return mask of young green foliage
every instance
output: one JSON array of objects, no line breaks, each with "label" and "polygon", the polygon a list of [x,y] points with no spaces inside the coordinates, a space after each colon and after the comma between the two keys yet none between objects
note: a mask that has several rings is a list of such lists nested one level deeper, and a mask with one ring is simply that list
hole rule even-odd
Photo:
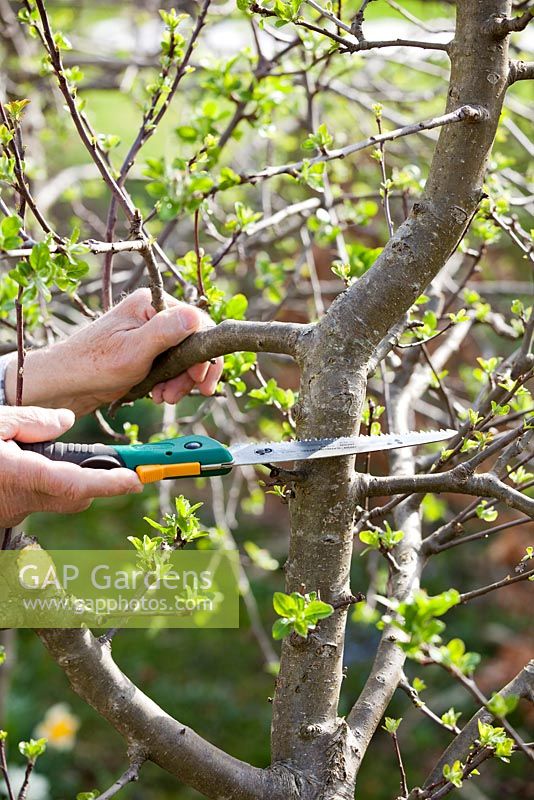
[{"label": "young green foliage", "polygon": [[314,630],[320,620],[329,617],[334,611],[333,606],[318,599],[316,591],[303,595],[298,592],[294,592],[288,595],[282,592],[275,592],[273,599],[273,605],[275,612],[282,618],[274,622],[272,633],[274,639],[282,639],[294,632],[303,638],[307,637],[309,632]]}]

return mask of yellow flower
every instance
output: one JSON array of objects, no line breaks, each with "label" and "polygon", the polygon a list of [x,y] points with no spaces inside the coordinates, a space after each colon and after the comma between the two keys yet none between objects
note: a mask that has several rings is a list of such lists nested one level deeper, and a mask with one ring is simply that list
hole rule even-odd
[{"label": "yellow flower", "polygon": [[80,724],[78,718],[73,715],[68,704],[60,703],[54,705],[47,711],[43,720],[37,727],[35,733],[36,737],[45,737],[48,741],[48,746],[60,750],[69,750],[73,748],[75,741],[76,734]]}]

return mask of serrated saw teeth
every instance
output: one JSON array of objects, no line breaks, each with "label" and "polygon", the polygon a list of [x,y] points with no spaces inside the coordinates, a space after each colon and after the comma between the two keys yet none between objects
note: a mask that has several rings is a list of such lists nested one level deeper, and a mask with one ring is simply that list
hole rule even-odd
[{"label": "serrated saw teeth", "polygon": [[235,445],[230,448],[236,465],[276,463],[349,455],[412,446],[440,441],[453,437],[457,432],[451,429],[442,429],[438,431],[425,431],[394,434],[365,435],[350,437],[339,437],[296,440],[285,442],[263,442]]}]

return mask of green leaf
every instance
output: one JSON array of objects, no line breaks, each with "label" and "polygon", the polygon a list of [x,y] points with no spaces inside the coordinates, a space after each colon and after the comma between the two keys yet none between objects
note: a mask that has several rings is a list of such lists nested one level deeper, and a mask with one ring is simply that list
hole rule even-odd
[{"label": "green leaf", "polygon": [[22,755],[27,758],[29,763],[34,764],[38,757],[42,755],[46,750],[47,738],[41,738],[36,740],[32,739],[27,742],[23,741],[19,743],[19,750]]},{"label": "green leaf", "polygon": [[417,693],[419,693],[423,691],[427,688],[427,686],[423,680],[417,677],[415,677],[412,682],[412,685],[414,689]]},{"label": "green leaf", "polygon": [[280,640],[291,634],[293,627],[293,623],[286,619],[279,619],[274,622],[272,630],[272,635],[275,640]]},{"label": "green leaf", "polygon": [[443,777],[448,781],[458,788],[462,786],[463,781],[463,777],[464,765],[457,759],[452,766],[445,764],[443,768]]},{"label": "green leaf", "polygon": [[456,712],[454,708],[452,707],[441,715],[441,721],[446,725],[452,728],[455,728],[460,717],[463,712]]},{"label": "green leaf", "polygon": [[519,700],[519,697],[515,695],[504,696],[498,693],[494,693],[488,702],[487,707],[497,717],[504,718],[516,708]]},{"label": "green leaf", "polygon": [[449,666],[454,666],[462,673],[469,676],[473,673],[480,661],[480,654],[473,652],[466,652],[465,645],[462,639],[456,638],[449,641],[446,645],[441,647],[434,655],[435,660]]},{"label": "green leaf", "polygon": [[396,733],[403,718],[393,719],[395,718],[385,717],[385,724],[381,727],[390,734]]},{"label": "green leaf", "polygon": [[272,557],[268,550],[258,547],[258,545],[251,541],[246,541],[243,546],[245,551],[253,564],[261,569],[268,571],[276,571],[280,566],[278,561]]},{"label": "green leaf", "polygon": [[4,105],[5,110],[11,119],[17,122],[21,119],[23,111],[30,102],[30,99],[24,99],[20,100],[15,100]]},{"label": "green leaf", "polygon": [[333,612],[333,607],[329,604],[319,600],[313,600],[307,604],[304,613],[305,619],[315,625],[320,620],[329,617]]},{"label": "green leaf", "polygon": [[273,608],[283,619],[273,626],[273,638],[281,638],[292,631],[305,638],[310,630],[314,629],[319,621],[331,615],[334,610],[332,606],[319,600],[315,591],[304,595],[294,592],[289,595],[281,592],[276,592],[273,597]]},{"label": "green leaf", "polygon": [[379,535],[379,531],[364,530],[359,533],[359,538],[363,543],[368,545],[371,549],[378,549],[380,544]]},{"label": "green leaf", "polygon": [[498,511],[491,505],[488,505],[488,501],[484,500],[476,507],[476,514],[478,518],[488,522],[491,522],[497,519],[498,515]]},{"label": "green leaf", "polygon": [[240,320],[244,318],[246,312],[248,307],[248,301],[245,295],[239,293],[233,296],[226,304],[224,311],[225,318]]},{"label": "green leaf", "polygon": [[290,617],[295,611],[297,607],[295,601],[292,596],[281,592],[275,592],[273,596],[273,606],[276,613],[283,617]]}]

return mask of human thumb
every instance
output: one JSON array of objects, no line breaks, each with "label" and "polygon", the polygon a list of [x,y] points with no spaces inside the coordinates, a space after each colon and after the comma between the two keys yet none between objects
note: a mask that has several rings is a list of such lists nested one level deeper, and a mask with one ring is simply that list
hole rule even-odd
[{"label": "human thumb", "polygon": [[202,327],[202,312],[196,307],[181,303],[156,314],[147,322],[135,330],[135,336],[137,340],[137,352],[152,360],[159,354],[173,346],[177,345]]}]

